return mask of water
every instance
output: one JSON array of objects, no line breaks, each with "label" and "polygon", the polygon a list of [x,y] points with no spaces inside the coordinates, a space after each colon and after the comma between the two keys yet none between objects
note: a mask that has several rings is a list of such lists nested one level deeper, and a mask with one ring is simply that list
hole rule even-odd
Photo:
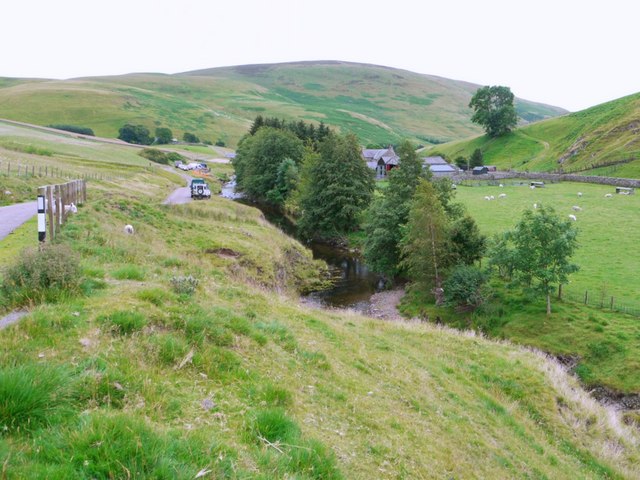
[{"label": "water", "polygon": [[[349,308],[364,311],[369,307],[371,296],[377,291],[381,281],[380,277],[368,269],[361,256],[356,252],[328,244],[312,242],[306,246],[312,250],[314,258],[324,260],[328,266],[334,281],[332,287],[326,290],[311,293],[307,296],[307,301],[327,307],[342,308]],[[294,223],[277,209],[267,205],[250,203],[250,205],[260,209],[268,221],[289,235],[295,237],[296,231]],[[242,194],[235,191],[236,184],[233,180],[223,186],[221,196],[238,200],[242,200]]]}]

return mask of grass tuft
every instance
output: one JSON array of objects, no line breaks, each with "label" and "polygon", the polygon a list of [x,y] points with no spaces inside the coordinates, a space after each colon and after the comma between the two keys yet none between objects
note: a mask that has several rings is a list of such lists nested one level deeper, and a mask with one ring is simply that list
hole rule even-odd
[{"label": "grass tuft", "polygon": [[96,320],[110,328],[115,332],[122,335],[129,335],[144,328],[148,323],[148,319],[142,313],[134,311],[119,311],[106,315],[101,316]]}]

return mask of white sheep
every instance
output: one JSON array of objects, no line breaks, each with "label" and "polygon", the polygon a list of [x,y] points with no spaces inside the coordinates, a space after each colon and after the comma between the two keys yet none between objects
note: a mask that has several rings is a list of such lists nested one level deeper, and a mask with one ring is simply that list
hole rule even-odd
[{"label": "white sheep", "polygon": [[572,208],[574,211],[582,211],[582,208],[579,206],[574,205]]},{"label": "white sheep", "polygon": [[124,226],[124,232],[127,234],[133,235],[134,233],[134,229],[132,225],[128,224]]},{"label": "white sheep", "polygon": [[537,188],[533,185],[530,185],[530,189],[534,190]]},{"label": "white sheep", "polygon": [[501,194],[499,194],[498,198],[506,198],[507,195],[503,193]]},{"label": "white sheep", "polygon": [[571,214],[567,216],[569,217],[569,219],[573,221],[577,221],[577,219],[575,215]]},{"label": "white sheep", "polygon": [[610,193],[608,193],[603,196],[606,198],[611,198],[614,196]]},{"label": "white sheep", "polygon": [[538,204],[536,203],[534,203],[533,206],[534,209],[537,209],[538,208]]},{"label": "white sheep", "polygon": [[499,184],[499,187],[502,188],[505,186],[503,184]]},{"label": "white sheep", "polygon": [[491,200],[494,200],[495,198],[492,194],[490,197]]},{"label": "white sheep", "polygon": [[490,200],[492,199],[488,196],[485,196],[484,199],[485,200],[489,201]]},{"label": "white sheep", "polygon": [[577,195],[578,197],[582,197],[583,193],[582,195],[582,192],[578,192]]}]

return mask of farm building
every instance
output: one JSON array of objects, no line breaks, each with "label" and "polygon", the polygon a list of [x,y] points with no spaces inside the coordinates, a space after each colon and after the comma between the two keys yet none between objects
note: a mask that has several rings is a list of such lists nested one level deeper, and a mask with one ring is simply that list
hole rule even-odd
[{"label": "farm building", "polygon": [[367,164],[368,167],[376,171],[376,177],[383,177],[393,168],[399,164],[399,158],[391,145],[389,148],[383,149],[362,149],[362,156]]},{"label": "farm building", "polygon": [[472,174],[475,175],[487,174],[488,172],[488,168],[485,166],[477,166],[472,169]]},{"label": "farm building", "polygon": [[439,156],[433,157],[423,157],[423,168],[429,168],[433,174],[434,177],[448,177],[454,175],[458,173],[458,168],[450,164],[443,158]]}]

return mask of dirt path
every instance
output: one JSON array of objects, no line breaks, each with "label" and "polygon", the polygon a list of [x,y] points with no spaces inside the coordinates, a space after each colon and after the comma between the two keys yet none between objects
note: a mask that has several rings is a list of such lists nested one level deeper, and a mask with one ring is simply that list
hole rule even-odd
[{"label": "dirt path", "polygon": [[37,202],[33,201],[4,207],[0,207],[0,241],[21,225],[37,214]]}]

